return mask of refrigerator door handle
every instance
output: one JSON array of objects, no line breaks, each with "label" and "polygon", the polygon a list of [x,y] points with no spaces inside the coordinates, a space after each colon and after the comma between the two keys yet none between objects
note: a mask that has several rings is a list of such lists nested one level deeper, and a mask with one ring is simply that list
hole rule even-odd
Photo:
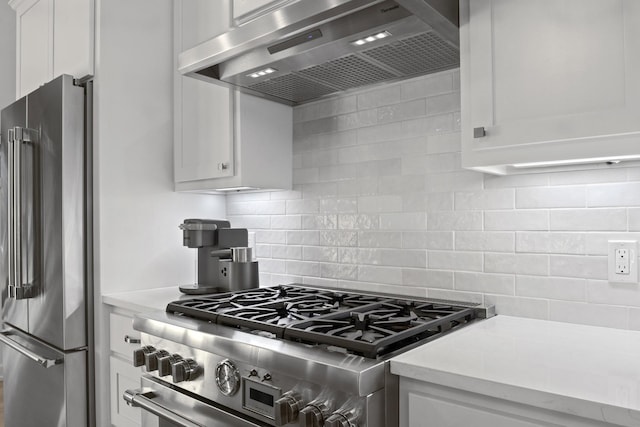
[{"label": "refrigerator door handle", "polygon": [[8,294],[11,299],[13,296],[13,290],[15,286],[14,265],[14,219],[14,207],[15,209],[14,195],[14,129],[8,129],[7,150],[7,174],[8,178],[7,193],[7,217],[8,259]]},{"label": "refrigerator door handle", "polygon": [[24,347],[20,344],[10,338],[11,332],[6,330],[0,332],[0,342],[5,344],[9,347],[15,350],[19,353],[23,355],[42,366],[45,368],[49,368],[63,363],[63,359],[51,359],[43,357],[32,351]]},{"label": "refrigerator door handle", "polygon": [[11,180],[8,210],[9,225],[10,234],[9,238],[10,251],[9,260],[10,264],[9,279],[9,296],[17,300],[32,298],[34,289],[30,286],[23,283],[22,270],[23,265],[22,254],[23,245],[22,238],[22,143],[35,142],[39,133],[37,130],[20,127],[15,127],[9,130],[9,158],[8,163],[12,164],[11,168],[8,172]]}]

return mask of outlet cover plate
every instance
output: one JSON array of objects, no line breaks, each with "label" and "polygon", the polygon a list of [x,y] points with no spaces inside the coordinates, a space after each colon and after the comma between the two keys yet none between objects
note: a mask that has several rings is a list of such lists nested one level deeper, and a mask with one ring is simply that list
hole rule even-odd
[{"label": "outlet cover plate", "polygon": [[[636,240],[610,240],[608,243],[608,278],[609,282],[620,283],[638,283],[638,252],[637,250],[638,244]],[[619,250],[625,250],[628,255],[628,273],[618,273],[620,265],[620,254]]]}]

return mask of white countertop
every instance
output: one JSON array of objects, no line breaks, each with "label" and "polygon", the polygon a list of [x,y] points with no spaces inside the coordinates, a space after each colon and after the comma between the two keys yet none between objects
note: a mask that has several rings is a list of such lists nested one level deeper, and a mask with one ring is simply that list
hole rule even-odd
[{"label": "white countertop", "polygon": [[124,309],[136,312],[144,312],[160,310],[165,310],[168,303],[179,299],[185,295],[180,292],[177,286],[169,287],[114,293],[102,295],[102,299],[103,303]]},{"label": "white countertop", "polygon": [[500,315],[471,325],[392,359],[391,372],[398,375],[539,407],[622,425],[640,426],[640,332],[504,316]]}]

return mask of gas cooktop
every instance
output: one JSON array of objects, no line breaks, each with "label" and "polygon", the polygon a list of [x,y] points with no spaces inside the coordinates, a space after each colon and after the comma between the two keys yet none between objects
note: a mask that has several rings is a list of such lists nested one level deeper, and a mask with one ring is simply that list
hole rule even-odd
[{"label": "gas cooktop", "polygon": [[165,310],[169,313],[227,326],[258,334],[267,334],[276,338],[312,345],[322,346],[330,350],[339,351],[374,359],[406,347],[431,340],[453,329],[466,325],[476,318],[485,316],[476,304],[430,299],[406,299],[380,295],[322,289],[293,284],[178,300],[169,304]]}]

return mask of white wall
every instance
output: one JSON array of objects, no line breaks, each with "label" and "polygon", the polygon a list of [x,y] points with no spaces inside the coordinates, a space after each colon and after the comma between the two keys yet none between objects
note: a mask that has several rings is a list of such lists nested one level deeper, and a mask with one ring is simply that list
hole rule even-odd
[{"label": "white wall", "polygon": [[607,283],[607,239],[640,238],[640,168],[620,165],[598,170],[498,177],[460,169],[460,111],[459,72],[450,71],[294,108],[294,191],[227,196],[228,217],[235,226],[248,226],[255,235],[263,285],[296,281],[327,286],[476,301],[496,305],[498,313],[621,328],[640,329],[640,285],[620,285]]},{"label": "white wall", "polygon": [[95,122],[96,232],[99,285],[102,293],[167,286],[193,282],[195,278],[195,251],[182,247],[182,234],[178,227],[183,219],[193,217],[225,217],[224,197],[175,193],[173,189],[173,136],[172,89],[173,77],[172,42],[172,2],[151,0],[131,2],[120,0],[98,1],[95,95]]},{"label": "white wall", "polygon": [[6,1],[0,1],[0,97],[0,110],[15,100],[16,88],[15,90],[16,79],[15,75],[16,71],[16,15]]},{"label": "white wall", "polygon": [[178,227],[183,219],[192,217],[219,218],[225,216],[225,199],[221,196],[182,194],[173,192],[173,67],[172,2],[168,0],[142,0],[133,2],[122,0],[96,0],[96,58],[94,132],[95,221],[96,363],[96,397],[98,425],[106,427],[109,416],[109,343],[108,314],[101,302],[101,295],[113,292],[171,286],[195,282],[196,251],[182,246],[182,234]]}]

